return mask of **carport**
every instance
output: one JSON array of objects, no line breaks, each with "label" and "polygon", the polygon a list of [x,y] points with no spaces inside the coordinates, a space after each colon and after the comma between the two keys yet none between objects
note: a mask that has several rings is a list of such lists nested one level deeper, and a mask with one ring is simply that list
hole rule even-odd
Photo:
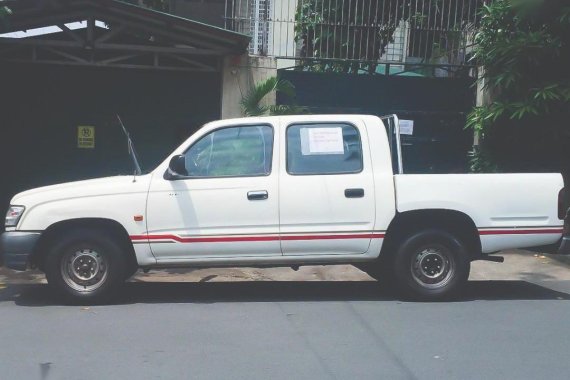
[{"label": "carport", "polygon": [[[116,122],[115,114],[120,114],[135,142],[144,170],[152,169],[166,154],[204,122],[219,118],[221,106],[221,74],[224,57],[243,54],[249,42],[247,36],[193,21],[139,7],[116,0],[23,0],[9,4],[13,12],[0,36],[0,69],[2,73],[0,112],[0,158],[3,170],[0,188],[0,207],[3,211],[13,193],[32,187],[79,179],[130,172],[131,168],[124,137]],[[86,143],[79,136],[84,127],[95,136]]]}]

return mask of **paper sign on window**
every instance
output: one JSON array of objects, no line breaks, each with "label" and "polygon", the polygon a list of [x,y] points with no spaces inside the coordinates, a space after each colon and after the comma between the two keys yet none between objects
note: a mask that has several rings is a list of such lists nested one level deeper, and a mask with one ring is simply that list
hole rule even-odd
[{"label": "paper sign on window", "polygon": [[400,130],[400,134],[403,135],[413,135],[414,125],[414,121],[412,120],[406,120],[400,119],[399,122]]},{"label": "paper sign on window", "polygon": [[300,132],[302,155],[328,154],[344,154],[344,143],[342,131],[342,127],[334,127],[330,128],[301,128]]}]

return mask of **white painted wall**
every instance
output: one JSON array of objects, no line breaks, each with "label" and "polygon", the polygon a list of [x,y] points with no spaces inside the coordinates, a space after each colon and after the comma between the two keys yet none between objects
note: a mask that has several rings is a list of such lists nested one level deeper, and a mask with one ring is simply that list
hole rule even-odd
[{"label": "white painted wall", "polygon": [[[240,107],[240,102],[242,98],[255,84],[268,78],[277,75],[277,62],[275,58],[255,56],[249,56],[246,54],[241,56],[230,56],[225,58],[222,74],[222,102],[221,118],[225,119],[239,117],[243,116]],[[271,105],[276,103],[276,99],[275,94],[270,94],[264,100],[264,104]]]}]

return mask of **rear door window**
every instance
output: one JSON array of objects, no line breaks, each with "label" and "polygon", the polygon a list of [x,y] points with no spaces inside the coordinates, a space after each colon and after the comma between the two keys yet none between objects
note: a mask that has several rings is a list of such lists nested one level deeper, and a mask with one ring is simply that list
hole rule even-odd
[{"label": "rear door window", "polygon": [[297,124],[289,126],[287,130],[287,173],[294,175],[324,175],[357,173],[363,170],[361,138],[357,128],[352,125],[341,123],[323,123],[321,124]]}]

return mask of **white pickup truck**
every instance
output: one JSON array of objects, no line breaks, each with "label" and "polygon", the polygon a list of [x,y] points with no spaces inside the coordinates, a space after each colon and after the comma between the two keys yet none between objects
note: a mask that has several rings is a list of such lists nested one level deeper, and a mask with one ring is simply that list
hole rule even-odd
[{"label": "white pickup truck", "polygon": [[97,302],[108,299],[122,283],[140,268],[249,266],[262,267],[334,264],[353,264],[379,279],[394,284],[408,296],[430,300],[445,298],[455,294],[468,279],[471,260],[502,260],[489,254],[505,249],[557,244],[563,236],[563,213],[559,204],[564,182],[560,174],[465,174],[425,175],[403,174],[397,117],[380,118],[362,115],[294,116],[249,118],[218,121],[207,124],[187,140],[153,171],[145,175],[121,176],[54,185],[22,192],[13,198],[6,217],[6,231],[0,238],[0,255],[7,267],[18,270],[37,268],[46,273],[49,285],[70,301]]}]

